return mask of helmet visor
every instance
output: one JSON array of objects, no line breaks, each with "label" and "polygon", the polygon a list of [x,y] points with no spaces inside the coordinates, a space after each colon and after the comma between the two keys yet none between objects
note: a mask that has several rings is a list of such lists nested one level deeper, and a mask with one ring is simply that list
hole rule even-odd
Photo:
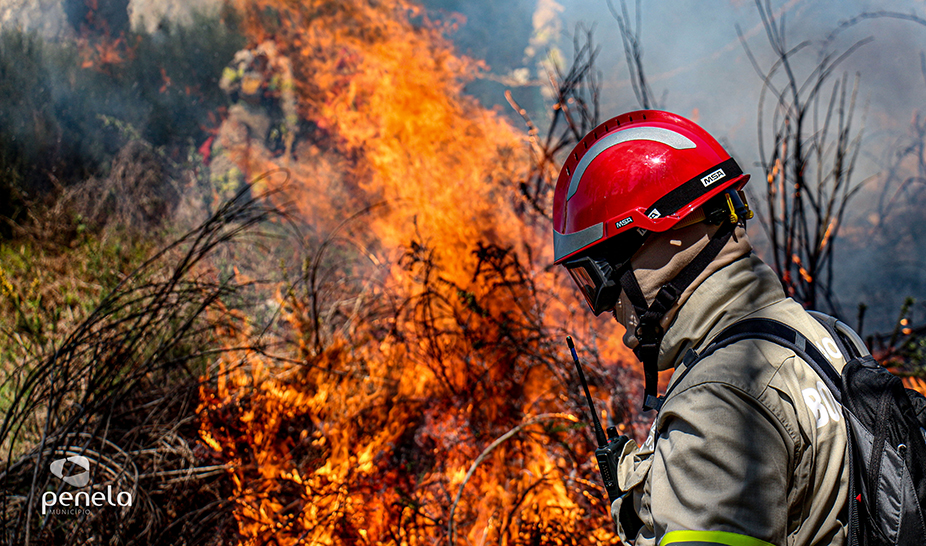
[{"label": "helmet visor", "polygon": [[566,268],[595,315],[598,315],[604,311],[611,309],[616,305],[620,290],[618,286],[610,277],[614,268],[606,259],[595,259],[588,256],[584,256],[567,261],[563,264]]}]

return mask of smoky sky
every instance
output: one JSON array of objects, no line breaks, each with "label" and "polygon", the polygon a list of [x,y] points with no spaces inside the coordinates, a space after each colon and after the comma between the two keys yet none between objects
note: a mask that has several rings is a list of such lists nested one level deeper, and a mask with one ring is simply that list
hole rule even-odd
[{"label": "smoky sky", "polygon": [[[879,176],[889,164],[895,146],[907,133],[911,118],[926,107],[926,86],[920,58],[926,48],[926,26],[887,15],[912,14],[926,19],[926,2],[824,1],[795,0],[770,4],[780,23],[783,19],[788,48],[804,45],[792,58],[799,81],[808,76],[824,54],[837,55],[866,40],[836,68],[835,77],[860,78],[856,127],[861,127],[862,113],[866,113],[861,156],[853,180],[868,183],[851,204],[847,221],[862,224],[884,183]],[[747,172],[753,173],[753,196],[761,195],[762,170],[759,166],[758,103],[763,83],[749,59],[737,33],[738,26],[759,67],[768,71],[775,59],[754,2],[673,1],[643,2],[640,31],[644,52],[644,65],[656,97],[665,97],[663,108],[691,117],[723,141]],[[858,303],[868,304],[867,332],[891,330],[905,296],[914,296],[921,302],[926,296],[926,271],[922,258],[910,260],[909,253],[922,256],[923,248],[915,248],[915,226],[907,236],[872,237],[866,242],[864,228],[849,226],[836,247],[834,289],[842,317],[854,325]],[[595,35],[602,48],[599,62],[605,84],[601,99],[606,116],[638,107],[631,90],[619,34],[605,2],[564,2],[564,30],[571,32],[579,22],[597,21]],[[763,241],[761,226],[753,225],[749,230],[760,247]],[[921,304],[913,318],[921,322],[924,318]],[[876,18],[859,18],[864,14],[881,14]],[[882,248],[887,241],[897,248]],[[765,108],[766,121],[771,109]]]},{"label": "smoky sky", "polygon": [[[808,77],[823,55],[840,55],[861,41],[867,41],[839,64],[829,85],[846,74],[851,84],[858,75],[859,84],[856,128],[865,114],[862,151],[853,180],[869,184],[852,203],[849,219],[856,222],[868,217],[879,190],[879,173],[883,173],[898,143],[908,134],[911,119],[926,106],[926,79],[921,68],[921,57],[926,51],[926,26],[901,17],[908,15],[926,19],[926,1],[784,0],[766,4],[783,27],[787,48],[800,47],[791,58],[799,82]],[[755,2],[748,0],[711,1],[695,0],[641,1],[640,30],[645,72],[660,107],[694,119],[720,140],[748,173],[753,173],[753,191],[762,190],[754,182],[763,178],[759,154],[758,107],[763,82],[746,53],[744,40],[761,70],[767,71],[775,60]],[[543,75],[535,62],[524,55],[532,25],[537,36],[538,12],[556,13],[557,21],[545,30],[558,36],[542,44],[547,52],[558,48],[567,62],[572,56],[573,37],[591,27],[600,50],[596,63],[601,75],[602,119],[640,108],[632,90],[618,27],[605,0],[515,0],[506,2],[511,18],[490,17],[476,6],[482,2],[426,2],[456,8],[468,17],[455,39],[464,52],[479,57],[479,51],[489,52],[490,72],[495,78],[523,65],[542,86]],[[900,259],[902,254],[924,254],[924,248],[878,248],[876,236],[867,244],[845,242],[836,247],[837,267],[834,284],[844,317],[854,316],[858,302],[869,304],[868,327],[879,330],[890,329],[905,296],[926,300],[926,264],[921,260]],[[511,113],[503,97],[504,89],[512,89],[530,111],[540,112],[543,107],[542,93],[485,79],[469,87],[482,100]],[[749,228],[758,246],[763,245],[760,225]],[[637,3],[630,0],[627,7],[635,25]],[[921,307],[918,321],[926,320],[926,307]],[[895,241],[918,239],[897,235]],[[620,0],[613,0],[614,7],[620,10]],[[533,20],[524,17],[533,10]],[[765,108],[766,120],[772,110]]]},{"label": "smoky sky", "polygon": [[[757,104],[762,82],[749,60],[736,32],[738,24],[761,68],[768,69],[774,59],[755,4],[748,0],[716,2],[692,0],[642,2],[641,29],[645,68],[656,97],[667,97],[661,106],[681,114],[697,116],[699,123],[736,146],[738,154],[755,159]],[[831,41],[826,40],[839,25],[865,13],[890,12],[916,14],[926,19],[926,4],[921,1],[900,2],[794,0],[771,3],[772,10],[784,21],[788,46],[808,43],[793,59],[805,76],[824,51],[842,52],[861,39],[874,39],[858,49],[841,64],[839,72],[861,75],[860,99],[870,100],[870,117],[877,123],[865,132],[877,137],[882,129],[904,129],[913,110],[926,104],[926,85],[920,69],[920,53],[926,50],[926,27],[907,21],[887,18],[864,20],[837,33]],[[578,23],[594,24],[596,40],[602,47],[598,63],[604,77],[603,106],[606,111],[618,112],[637,107],[631,88],[617,26],[605,1],[589,2],[563,0],[564,33],[571,34]],[[634,16],[634,4],[628,6]]]}]

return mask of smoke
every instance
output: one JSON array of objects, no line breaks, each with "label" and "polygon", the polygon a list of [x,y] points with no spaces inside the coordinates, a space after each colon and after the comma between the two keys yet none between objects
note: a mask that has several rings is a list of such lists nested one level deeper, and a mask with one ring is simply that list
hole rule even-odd
[{"label": "smoke", "polygon": [[[926,106],[926,82],[921,66],[921,55],[926,48],[926,13],[921,2],[827,2],[812,0],[791,0],[771,3],[770,8],[784,27],[789,47],[801,46],[792,58],[800,82],[811,76],[816,65],[827,54],[841,55],[859,41],[871,39],[837,65],[836,74],[860,75],[857,128],[865,118],[862,148],[853,180],[866,184],[849,209],[842,238],[836,241],[836,262],[833,288],[843,318],[854,324],[858,303],[867,303],[866,332],[892,329],[901,302],[906,296],[926,297],[926,264],[916,258],[925,251],[913,228],[924,220],[918,210],[903,204],[916,202],[915,185],[907,185],[903,198],[890,212],[874,205],[888,201],[902,181],[917,175],[913,158],[898,163],[896,153],[919,138],[911,130],[911,119]],[[759,98],[764,84],[746,53],[738,33],[738,29],[760,67],[767,70],[775,61],[754,2],[733,1],[706,4],[698,2],[640,3],[641,36],[646,74],[661,107],[692,118],[721,140],[747,172],[754,174],[750,189],[754,202],[765,192],[758,182],[764,178],[760,167]],[[535,50],[560,51],[568,58],[581,25],[592,27],[600,52],[596,64],[601,73],[601,104],[604,117],[639,108],[633,94],[617,24],[605,1],[558,0],[562,10],[556,11],[562,33],[559,42]],[[480,20],[479,33],[511,40],[502,26]],[[764,233],[756,221],[750,228],[762,254]],[[453,37],[459,42],[471,31],[465,23]],[[515,66],[517,48],[509,47],[507,66]],[[548,2],[532,2],[534,12],[542,11]],[[628,2],[631,18],[636,18],[636,2]],[[534,101],[527,109],[532,112],[543,111]],[[762,137],[767,148],[770,137],[767,127]],[[892,221],[870,221],[873,214]],[[495,96],[496,106],[506,108],[501,98]],[[764,116],[771,116],[772,110],[767,103]],[[825,100],[817,110],[825,111]]]},{"label": "smoke", "polygon": [[[836,70],[860,74],[860,112],[867,112],[863,148],[857,169],[857,180],[871,180],[850,209],[848,221],[861,228],[884,229],[882,222],[869,222],[871,214],[891,215],[891,211],[872,210],[890,183],[884,174],[896,159],[896,148],[910,142],[910,121],[926,102],[926,81],[920,64],[926,45],[925,12],[920,2],[825,2],[813,0],[788,0],[770,6],[785,27],[789,45],[802,47],[793,60],[802,77],[809,76],[822,54],[843,52],[860,40],[874,38],[843,61]],[[756,176],[759,169],[758,99],[763,85],[738,36],[738,28],[760,66],[769,67],[774,61],[754,3],[735,1],[705,5],[701,3],[640,4],[640,14],[630,2],[631,17],[640,16],[645,70],[661,107],[693,118],[724,142],[741,164]],[[501,4],[487,1],[425,0],[428,15],[454,28],[448,34],[459,52],[484,63],[476,78],[465,84],[465,91],[520,124],[504,97],[505,90],[541,125],[549,105],[547,73],[552,65],[569,58],[580,26],[593,27],[599,50],[602,113],[605,117],[637,108],[616,23],[605,1],[592,3],[575,0],[521,0]],[[118,151],[118,130],[100,126],[99,114],[125,121],[157,146],[169,134],[193,137],[197,145],[209,136],[198,129],[208,121],[179,111],[169,96],[179,85],[158,96],[140,96],[138,90],[160,89],[168,81],[178,84],[179,75],[142,68],[133,80],[104,65],[104,54],[89,43],[81,63],[99,63],[112,80],[97,75],[75,94],[73,73],[57,78],[50,76],[31,95],[54,105],[46,126],[64,157],[55,165],[44,165],[39,171],[54,171],[60,180],[68,165],[88,157],[101,167]],[[157,31],[162,16],[191,23],[190,5],[166,1],[103,2],[93,11],[77,0],[42,6],[37,3],[9,0],[2,2],[2,27],[39,31],[43,36],[68,37],[81,30],[116,35],[132,27],[156,32],[162,44],[170,41],[170,29]],[[923,293],[926,283],[918,263],[896,262],[903,270],[912,270],[896,297],[888,297],[872,288],[889,284],[895,252],[871,246],[871,241],[917,243],[911,235],[886,234],[882,237],[838,242],[839,270],[853,273],[836,278],[836,291],[845,313],[851,314],[859,302],[868,303],[872,329],[890,328],[899,299]],[[232,53],[242,45],[233,41],[218,51],[200,51],[216,71],[229,62]],[[49,155],[49,145],[38,144],[26,157],[31,165]],[[44,58],[44,74],[66,73],[54,59]],[[102,146],[87,146],[86,133],[109,134]],[[206,95],[211,107],[223,104],[222,94]],[[905,163],[895,176],[900,180],[913,175]],[[23,135],[22,123],[6,123],[6,127]],[[215,4],[204,0],[193,7],[214,9]],[[170,66],[171,61],[152,57],[152,63]],[[761,250],[761,229],[752,229]],[[858,263],[879,265],[859,268]]]},{"label": "smoke", "polygon": [[[121,145],[120,129],[101,120],[117,118],[157,147],[171,140],[192,139],[197,146],[210,136],[201,128],[218,125],[203,116],[228,102],[215,85],[219,73],[242,44],[229,34],[218,48],[191,45],[174,24],[160,25],[161,17],[189,23],[191,29],[205,24],[190,15],[190,7],[215,10],[215,3],[179,4],[169,1],[102,2],[93,10],[78,0],[50,3],[3,0],[1,23],[6,30],[15,26],[50,37],[73,37],[82,31],[112,37],[144,27],[148,50],[133,50],[126,42],[105,49],[98,41],[86,41],[79,60],[53,51],[35,60],[39,74],[25,74],[15,93],[34,98],[37,104],[4,113],[6,141],[15,140],[19,156],[25,158],[27,186],[33,193],[47,190],[47,171],[66,182],[68,178],[103,173]],[[785,29],[789,46],[801,48],[792,58],[800,79],[810,75],[823,54],[844,52],[861,40],[872,39],[841,62],[836,70],[861,75],[859,113],[866,113],[862,156],[858,162],[856,180],[869,180],[849,212],[844,239],[835,246],[840,262],[835,287],[843,313],[851,315],[859,302],[868,303],[871,329],[890,329],[900,299],[925,292],[922,264],[907,257],[922,254],[917,238],[896,226],[885,232],[889,223],[870,220],[872,214],[917,223],[909,211],[872,209],[872,203],[883,203],[891,185],[915,175],[911,161],[897,162],[897,150],[912,143],[911,121],[926,102],[926,84],[921,57],[926,47],[926,14],[920,2],[826,2],[815,0],[788,0],[770,6]],[[763,84],[741,42],[739,32],[762,68],[774,62],[756,7],[752,2],[733,1],[705,6],[701,3],[643,4],[630,3],[631,17],[640,17],[645,70],[660,106],[695,119],[723,142],[746,169],[757,176],[760,151],[758,100]],[[517,127],[522,122],[503,97],[506,90],[542,127],[549,105],[547,75],[552,65],[569,58],[581,25],[592,27],[598,45],[603,117],[637,108],[616,23],[606,3],[571,0],[521,0],[501,4],[487,1],[425,0],[427,15],[452,27],[448,34],[459,52],[483,63],[475,78],[465,84],[465,92],[508,117]],[[198,112],[183,111],[179,94],[203,93],[205,108]],[[886,291],[873,288],[892,285],[890,273],[899,270],[907,272],[901,289]],[[171,71],[177,60],[157,51],[187,49],[187,64]],[[33,61],[6,45],[6,56],[21,69]],[[30,142],[36,132],[29,126],[37,111],[46,141]],[[183,75],[203,71],[199,60],[207,61],[211,74],[190,83]],[[897,241],[913,252],[899,253],[871,243]],[[908,185],[899,205],[917,201],[916,185]],[[74,71],[74,64],[97,66],[97,73]],[[758,225],[752,230],[761,252],[763,237]],[[75,164],[95,165],[90,172],[76,172]],[[898,162],[892,180],[884,174]],[[88,133],[105,137],[88,141]],[[6,75],[7,87],[15,80]]]},{"label": "smoke", "polygon": [[[176,178],[189,163],[195,150],[217,126],[228,96],[217,86],[223,70],[244,41],[234,28],[234,19],[218,12],[209,16],[190,14],[184,26],[163,19],[155,32],[131,31],[127,2],[87,3],[73,1],[44,6],[40,2],[7,3],[0,40],[0,193],[5,194],[0,206],[0,214],[19,223],[29,209],[60,189],[71,188],[92,178],[107,179],[124,145],[140,139],[159,157],[168,176]],[[34,26],[34,15],[46,7],[54,26]],[[3,222],[4,235],[8,235],[9,224]]]}]

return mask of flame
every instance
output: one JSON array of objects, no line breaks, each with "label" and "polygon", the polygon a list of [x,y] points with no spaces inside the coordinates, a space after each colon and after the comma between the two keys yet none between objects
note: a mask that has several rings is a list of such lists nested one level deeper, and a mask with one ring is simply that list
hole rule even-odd
[{"label": "flame", "polygon": [[836,226],[837,222],[835,218],[830,221],[827,227],[822,238],[819,249],[823,250],[829,242]]},{"label": "flame", "polygon": [[162,81],[163,82],[159,90],[160,93],[165,93],[169,87],[173,85],[172,79],[168,76],[165,68],[160,66],[160,70]]},{"label": "flame", "polygon": [[800,258],[797,254],[792,254],[792,262],[799,267],[798,268],[799,273],[806,283],[813,283],[813,278],[808,271],[804,267]]},{"label": "flame", "polygon": [[767,182],[770,187],[769,190],[771,195],[775,194],[774,180],[781,170],[781,162],[779,158],[776,158],[772,170],[768,174],[767,178]]},{"label": "flame", "polygon": [[123,37],[112,39],[108,35],[92,36],[85,34],[77,39],[77,46],[82,68],[90,68],[109,75],[113,67],[119,65],[132,58],[135,53],[134,49],[127,44]]},{"label": "flame", "polygon": [[923,378],[910,376],[911,377],[903,377],[902,380],[905,387],[916,391],[926,396],[926,382]]},{"label": "flame", "polygon": [[[542,420],[539,416],[562,415],[571,387],[559,335],[565,328],[603,353],[630,360],[613,323],[595,323],[600,340],[594,341],[589,317],[561,272],[549,270],[548,225],[515,213],[516,181],[524,178],[529,141],[504,120],[463,94],[463,83],[484,68],[481,63],[456,55],[442,33],[418,8],[401,0],[346,2],[242,0],[243,26],[275,66],[288,65],[299,116],[313,123],[313,133],[295,140],[291,151],[277,157],[247,143],[222,142],[243,172],[253,174],[285,168],[291,175],[279,198],[292,203],[317,237],[307,242],[334,254],[327,263],[321,250],[304,261],[305,290],[281,288],[277,296],[283,323],[268,345],[288,348],[284,359],[253,350],[225,353],[200,392],[201,440],[229,465],[241,544],[397,544],[446,543],[452,523],[457,543],[573,542],[577,536],[597,545],[618,543],[600,488],[587,430],[571,425],[574,419]],[[247,346],[253,334],[245,317],[237,326],[218,332],[230,347]],[[601,389],[615,388],[619,362],[603,365],[592,360]],[[624,424],[636,432],[642,423]]]}]

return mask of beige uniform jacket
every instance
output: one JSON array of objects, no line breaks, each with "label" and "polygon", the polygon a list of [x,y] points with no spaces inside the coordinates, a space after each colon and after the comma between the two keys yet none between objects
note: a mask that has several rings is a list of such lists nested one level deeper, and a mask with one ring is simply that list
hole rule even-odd
[{"label": "beige uniform jacket", "polygon": [[[620,460],[618,482],[623,491],[633,491],[627,498],[645,525],[634,538],[626,536],[618,521],[620,535],[637,546],[700,545],[723,544],[733,546],[800,545],[843,545],[847,530],[847,435],[840,408],[814,371],[790,350],[766,340],[741,340],[697,362],[686,375],[681,360],[688,349],[703,350],[722,329],[747,317],[764,317],[781,321],[803,333],[841,371],[844,362],[826,330],[790,298],[786,298],[772,269],[751,254],[714,273],[696,289],[666,333],[660,349],[660,369],[676,368],[670,382],[671,393],[656,417],[650,436],[641,447],[632,441],[626,445]],[[621,499],[612,505],[612,514],[619,514]]]}]

